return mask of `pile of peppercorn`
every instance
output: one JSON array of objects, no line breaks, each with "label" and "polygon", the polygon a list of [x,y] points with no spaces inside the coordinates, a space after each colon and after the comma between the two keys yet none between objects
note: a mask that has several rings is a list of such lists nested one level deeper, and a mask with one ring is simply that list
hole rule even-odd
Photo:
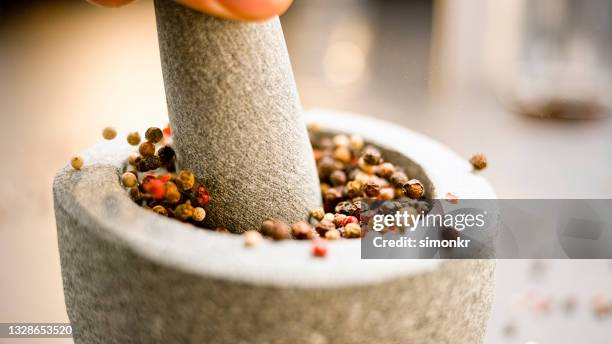
[{"label": "pile of peppercorn", "polygon": [[176,172],[175,152],[170,145],[171,137],[170,127],[166,127],[163,132],[160,128],[151,127],[146,131],[145,136],[146,141],[142,143],[138,132],[130,133],[127,138],[128,143],[135,146],[139,145],[138,150],[139,154],[133,154],[128,157],[128,165],[121,179],[122,185],[126,187],[132,200],[144,207],[150,209],[158,214],[201,226],[206,216],[206,212],[203,207],[209,202],[210,196],[205,186],[197,180],[191,172],[185,170]]}]

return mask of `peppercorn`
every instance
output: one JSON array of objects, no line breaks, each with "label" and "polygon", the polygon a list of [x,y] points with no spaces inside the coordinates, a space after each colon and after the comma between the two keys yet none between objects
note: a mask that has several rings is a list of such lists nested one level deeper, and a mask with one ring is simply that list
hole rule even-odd
[{"label": "peppercorn", "polygon": [[417,199],[423,197],[425,193],[425,189],[423,185],[419,180],[415,179],[411,179],[402,186],[405,195],[410,198],[415,199]]},{"label": "peppercorn", "polygon": [[307,125],[307,130],[312,133],[317,133],[321,130],[321,126],[320,123],[316,122],[312,122]]},{"label": "peppercorn", "polygon": [[134,153],[128,156],[128,160],[127,161],[129,165],[136,166],[137,159],[139,158],[139,155],[138,155]]},{"label": "peppercorn", "polygon": [[275,240],[290,239],[291,236],[289,228],[286,224],[281,221],[269,219],[262,222],[261,229],[261,233],[266,236],[270,237]]},{"label": "peppercorn", "polygon": [[156,213],[164,216],[168,216],[168,212],[166,208],[164,206],[160,205],[157,205],[152,208],[152,210]]},{"label": "peppercorn", "polygon": [[380,152],[376,149],[372,147],[368,147],[364,152],[362,156],[365,163],[369,165],[376,166],[382,163],[382,158]]},{"label": "peppercorn", "polygon": [[315,208],[310,211],[310,216],[318,221],[322,220],[325,215],[324,209],[320,207],[316,208]]},{"label": "peppercorn", "polygon": [[125,172],[122,176],[121,181],[122,179],[122,184],[126,187],[133,187],[137,185],[138,181],[138,180],[135,174],[131,172]]},{"label": "peppercorn", "polygon": [[175,157],[175,152],[172,147],[168,146],[163,146],[157,151],[157,155],[160,159],[163,165],[167,165],[171,163]]},{"label": "peppercorn", "polygon": [[324,215],[322,220],[333,221],[334,217],[334,214],[330,213],[325,213],[325,215]]},{"label": "peppercorn", "polygon": [[380,164],[378,171],[379,175],[384,178],[390,178],[393,174],[395,172],[395,168],[394,165],[388,162],[387,162]]},{"label": "peppercorn", "polygon": [[183,190],[189,190],[193,187],[195,182],[195,178],[193,174],[189,171],[183,170],[179,173],[178,177],[178,181]]},{"label": "peppercorn", "polygon": [[354,223],[359,224],[359,220],[354,216],[347,216],[346,219],[345,217],[339,227],[343,227],[350,223]]},{"label": "peppercorn", "polygon": [[315,230],[320,234],[318,235],[324,236],[327,231],[331,230],[336,228],[336,227],[333,222],[333,219],[331,222],[325,219],[316,224]]},{"label": "peppercorn", "polygon": [[143,157],[147,156],[151,156],[155,154],[155,147],[153,143],[149,142],[143,142],[139,147],[139,152]]},{"label": "peppercorn", "polygon": [[191,201],[196,205],[201,207],[207,204],[210,200],[210,196],[208,190],[202,185],[198,185],[195,189],[191,194]]},{"label": "peppercorn", "polygon": [[347,147],[343,146],[339,146],[334,150],[333,154],[333,158],[345,164],[349,164],[351,160],[351,153],[349,149]]},{"label": "peppercorn", "polygon": [[387,201],[392,200],[395,196],[395,189],[390,187],[384,187],[386,188],[381,188],[380,192],[378,196],[378,199],[383,201]]},{"label": "peppercorn", "polygon": [[341,227],[343,222],[347,217],[347,215],[343,214],[336,213],[335,215],[334,213],[334,218],[333,222],[336,227]]},{"label": "peppercorn", "polygon": [[357,163],[360,169],[364,172],[368,174],[373,174],[375,171],[375,166],[370,164],[366,163],[364,158],[363,156],[358,159],[358,163]]},{"label": "peppercorn", "polygon": [[317,257],[324,257],[327,255],[328,251],[327,242],[325,239],[319,238],[313,241],[312,251],[312,254]]},{"label": "peppercorn", "polygon": [[334,210],[337,213],[351,216],[357,213],[358,209],[354,203],[350,201],[344,201],[337,204]]},{"label": "peppercorn", "polygon": [[227,228],[223,227],[218,227],[214,229],[215,232],[225,234],[229,234],[230,232]]},{"label": "peppercorn", "polygon": [[356,180],[352,180],[354,181],[349,181],[347,184],[347,194],[349,198],[353,198],[360,197],[363,195],[362,185],[363,186],[361,182]]},{"label": "peppercorn", "polygon": [[206,211],[201,207],[195,207],[193,211],[192,217],[194,221],[198,222],[202,222],[205,219],[206,215]]},{"label": "peppercorn", "polygon": [[140,191],[138,188],[139,187],[133,187],[129,189],[129,195],[132,200],[136,202],[138,202],[142,199]]},{"label": "peppercorn", "polygon": [[380,185],[374,182],[370,181],[363,185],[363,191],[366,195],[368,197],[376,197],[379,195],[380,191]]},{"label": "peppercorn", "polygon": [[186,202],[177,206],[174,211],[175,216],[179,219],[185,221],[191,218],[193,215],[194,208],[191,205],[191,203],[188,199]]},{"label": "peppercorn", "polygon": [[140,141],[141,143],[141,138],[139,133],[137,132],[132,132],[127,135],[127,141],[130,145],[134,146],[139,145]]},{"label": "peppercorn", "polygon": [[325,183],[320,183],[320,188],[321,194],[323,194],[330,188],[332,187],[329,184]]},{"label": "peppercorn", "polygon": [[363,138],[359,136],[353,135],[352,134],[349,138],[349,147],[354,150],[359,150],[363,148],[364,142]]},{"label": "peppercorn", "polygon": [[171,181],[167,181],[165,184],[165,192],[166,192],[165,196],[165,200],[169,203],[173,204],[179,202],[181,198],[181,193],[180,193],[178,188],[175,183]]},{"label": "peppercorn", "polygon": [[76,156],[71,159],[70,163],[73,169],[77,170],[81,170],[82,167],[84,163],[83,159],[79,156]]},{"label": "peppercorn", "polygon": [[155,127],[151,127],[145,132],[145,136],[146,140],[154,144],[155,143],[159,142],[163,137],[163,133],[160,128]]},{"label": "peppercorn", "polygon": [[347,178],[345,173],[341,170],[337,170],[332,173],[331,174],[329,178],[332,185],[337,186],[344,185],[346,182]]},{"label": "peppercorn", "polygon": [[291,231],[293,235],[296,239],[305,239],[309,240],[314,238],[316,237],[316,233],[312,227],[307,223],[303,221],[299,221],[301,222],[294,223],[291,227]]},{"label": "peppercorn", "polygon": [[470,159],[470,162],[474,168],[474,169],[479,170],[485,169],[487,166],[487,159],[485,155],[480,153],[475,155]]},{"label": "peppercorn", "polygon": [[318,172],[320,179],[325,179],[336,169],[334,158],[327,156],[321,158],[317,167],[318,167]]},{"label": "peppercorn", "polygon": [[357,238],[361,236],[361,228],[359,224],[355,223],[349,223],[344,226],[344,234],[346,238]]},{"label": "peppercorn", "polygon": [[117,134],[115,128],[111,127],[105,127],[102,132],[102,134],[103,138],[107,140],[111,140],[115,138]]},{"label": "peppercorn", "polygon": [[261,234],[257,231],[253,230],[249,230],[244,233],[244,245],[248,247],[252,247],[257,245],[262,242],[263,238]]},{"label": "peppercorn", "polygon": [[340,189],[338,188],[330,188],[325,191],[323,196],[324,200],[335,204],[335,202],[336,202],[342,198],[342,193]]},{"label": "peppercorn", "polygon": [[390,178],[391,183],[397,188],[401,188],[404,184],[408,182],[408,178],[406,174],[404,172],[400,171],[395,171]]},{"label": "peppercorn", "polygon": [[161,167],[161,162],[159,158],[159,157],[152,155],[147,155],[149,156],[144,156],[139,159],[137,159],[136,164],[137,171],[144,172],[157,169],[157,168]]},{"label": "peppercorn", "polygon": [[172,135],[172,131],[170,125],[170,123],[169,122],[163,130],[163,133],[165,137],[170,137]]},{"label": "peppercorn", "polygon": [[158,179],[151,179],[146,185],[146,187],[143,183],[143,188],[145,188],[145,191],[151,195],[155,200],[160,200],[164,198],[165,196],[165,183],[162,181]]},{"label": "peppercorn", "polygon": [[325,239],[330,240],[337,240],[341,238],[340,230],[339,232],[337,229],[332,229],[334,230],[330,230],[325,233]]},{"label": "peppercorn", "polygon": [[339,147],[348,147],[349,143],[349,137],[343,134],[338,134],[333,137],[333,140],[334,146]]}]

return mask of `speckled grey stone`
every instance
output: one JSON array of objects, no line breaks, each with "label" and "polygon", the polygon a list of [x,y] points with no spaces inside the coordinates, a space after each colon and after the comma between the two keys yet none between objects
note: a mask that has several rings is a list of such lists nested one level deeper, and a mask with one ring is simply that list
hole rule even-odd
[{"label": "speckled grey stone", "polygon": [[[437,261],[433,260],[361,260],[359,240],[343,240],[330,243],[329,255],[324,259],[312,257],[309,243],[303,241],[265,242],[254,248],[245,248],[241,236],[206,231],[153,213],[134,204],[118,181],[125,158],[134,149],[120,140],[105,141],[83,153],[86,166],[79,172],[67,166],[58,173],[54,182],[54,201],[66,304],[76,343],[424,343],[482,343],[492,299],[494,260]],[[335,128],[338,122],[351,121],[355,133],[378,145],[392,149],[408,158],[406,169],[418,173],[440,193],[455,189],[463,197],[495,198],[494,194],[483,178],[471,173],[469,163],[428,138],[388,123],[362,117],[326,111],[318,111],[313,116],[326,131]],[[373,126],[388,134],[381,137]]]},{"label": "speckled grey stone", "polygon": [[301,115],[301,108],[280,24],[278,17],[262,23],[241,23],[217,18],[191,10],[168,0],[156,0],[155,5],[163,74],[170,119],[180,168],[188,169],[204,180],[213,195],[208,208],[207,226],[224,227],[237,232],[255,228],[267,217],[275,217],[291,223],[304,219],[309,210],[321,204],[315,163]]}]

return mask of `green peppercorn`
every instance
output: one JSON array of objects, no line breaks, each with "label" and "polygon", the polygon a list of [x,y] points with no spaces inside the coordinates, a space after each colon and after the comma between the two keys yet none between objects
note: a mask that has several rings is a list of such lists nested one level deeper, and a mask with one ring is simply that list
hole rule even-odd
[{"label": "green peppercorn", "polygon": [[303,221],[299,221],[301,222],[294,223],[291,227],[291,231],[294,238],[299,239],[303,239],[310,240],[316,237],[316,231],[307,223]]},{"label": "green peppercorn", "polygon": [[329,178],[332,185],[337,186],[343,185],[346,183],[347,179],[346,174],[341,170],[337,170],[333,172],[332,172]]},{"label": "green peppercorn", "polygon": [[333,222],[333,219],[331,222],[325,219],[316,224],[315,230],[320,234],[318,235],[324,236],[327,231],[336,229],[336,227]]},{"label": "green peppercorn", "polygon": [[132,132],[127,135],[127,141],[130,145],[135,146],[139,145],[141,141],[141,138],[139,133],[137,132]]},{"label": "green peppercorn", "polygon": [[143,142],[139,147],[139,152],[143,157],[147,156],[151,156],[155,154],[155,146],[153,143],[149,142]]},{"label": "green peppercorn", "polygon": [[157,155],[158,155],[163,165],[167,165],[171,163],[175,157],[175,152],[172,147],[168,146],[163,146],[157,151]]},{"label": "green peppercorn", "polygon": [[206,214],[205,210],[201,207],[196,207],[195,209],[194,207],[192,218],[197,222],[201,222],[205,219],[206,215]]},{"label": "green peppercorn", "polygon": [[81,156],[76,156],[71,159],[70,163],[73,169],[78,170],[80,170],[83,166],[84,163],[83,158],[79,157]]},{"label": "green peppercorn", "polygon": [[188,199],[186,202],[177,206],[174,211],[175,216],[179,219],[183,221],[185,221],[191,218],[193,214],[193,209],[194,209],[191,205],[191,203]]},{"label": "green peppercorn", "polygon": [[331,230],[330,230],[325,233],[325,239],[330,240],[337,240],[341,238],[341,235],[339,230],[335,229]]},{"label": "green peppercorn", "polygon": [[174,182],[170,181],[169,181],[167,182],[166,183],[166,187],[165,200],[169,203],[173,204],[179,202],[181,198],[181,193],[180,193],[178,188]]},{"label": "green peppercorn", "polygon": [[152,210],[158,214],[165,216],[168,216],[168,210],[164,207],[161,205],[157,205],[153,207]]},{"label": "green peppercorn", "polygon": [[123,186],[130,188],[136,186],[138,182],[137,176],[134,173],[130,172],[125,172],[122,176],[122,178],[121,178]]},{"label": "green peppercorn", "polygon": [[343,233],[346,238],[359,238],[361,235],[361,228],[359,224],[355,223],[349,223],[344,226],[344,231]]},{"label": "green peppercorn", "polygon": [[316,219],[318,221],[322,220],[325,215],[324,209],[320,207],[319,207],[311,210],[310,214],[312,218]]},{"label": "green peppercorn", "polygon": [[376,197],[379,195],[381,186],[377,183],[372,181],[367,181],[363,186],[363,191],[366,195],[368,197]]},{"label": "green peppercorn", "polygon": [[161,129],[156,127],[151,127],[145,132],[145,136],[146,140],[154,144],[154,143],[158,143],[163,137],[163,133]]},{"label": "green peppercorn", "polygon": [[109,140],[111,140],[115,138],[117,134],[117,132],[115,128],[111,127],[105,127],[103,130],[102,134],[104,139]]},{"label": "green peppercorn", "polygon": [[191,190],[193,187],[195,183],[195,177],[190,171],[182,170],[178,175],[178,181],[183,190]]},{"label": "green peppercorn", "polygon": [[404,187],[403,188],[404,194],[408,197],[412,199],[417,199],[423,197],[425,193],[425,189],[424,186],[419,180],[415,179],[410,180],[402,186]]},{"label": "green peppercorn", "polygon": [[475,170],[481,170],[486,168],[487,166],[487,159],[485,155],[480,153],[475,155],[470,159],[470,163],[471,163]]}]

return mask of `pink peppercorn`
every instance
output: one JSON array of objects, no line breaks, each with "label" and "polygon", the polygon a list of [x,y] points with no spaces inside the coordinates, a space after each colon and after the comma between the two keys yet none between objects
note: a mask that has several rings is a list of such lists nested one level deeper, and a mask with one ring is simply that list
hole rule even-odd
[{"label": "pink peppercorn", "polygon": [[315,257],[324,257],[327,255],[328,251],[327,240],[325,239],[320,238],[318,239],[313,240],[312,253]]},{"label": "pink peppercorn", "polygon": [[172,132],[169,122],[168,125],[163,129],[163,133],[165,137],[167,137],[171,136]]},{"label": "pink peppercorn", "polygon": [[353,223],[358,224],[359,222],[359,220],[354,216],[349,216],[345,218],[344,218],[341,224],[341,227],[343,227],[350,223]]},{"label": "pink peppercorn", "polygon": [[199,206],[203,206],[207,204],[210,200],[210,196],[208,191],[204,186],[200,185],[196,190],[193,200],[196,205]]},{"label": "pink peppercorn", "polygon": [[154,199],[159,200],[163,199],[165,196],[165,184],[162,180],[156,179],[152,179],[148,184],[148,189],[149,189],[148,193],[150,193]]}]

